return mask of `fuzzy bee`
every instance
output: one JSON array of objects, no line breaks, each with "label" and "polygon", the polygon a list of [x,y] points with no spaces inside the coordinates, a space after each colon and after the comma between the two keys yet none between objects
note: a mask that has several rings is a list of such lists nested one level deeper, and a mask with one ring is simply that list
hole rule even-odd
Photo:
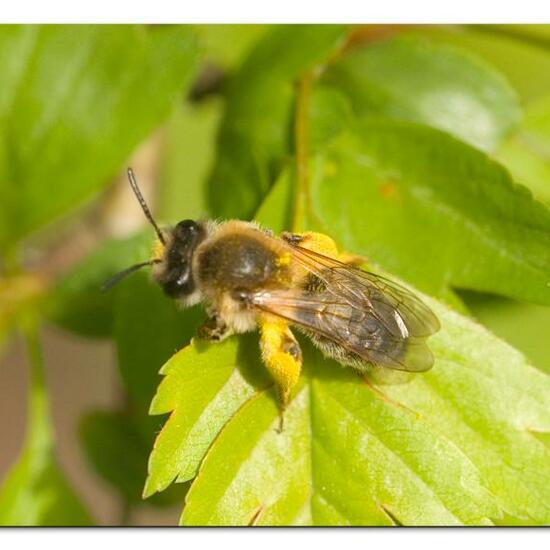
[{"label": "fuzzy bee", "polygon": [[173,227],[160,229],[155,222],[140,192],[131,169],[127,173],[131,186],[147,218],[154,228],[158,237],[151,260],[133,266],[116,275],[105,284],[108,288],[128,274],[145,266],[151,266],[153,278],[169,296],[185,307],[201,302],[205,304],[208,318],[198,331],[199,337],[212,341],[221,341],[230,335],[259,329],[262,358],[278,389],[281,409],[287,404],[292,389],[299,379],[303,353],[290,327],[304,333],[326,356],[364,372],[374,365],[410,372],[421,372],[432,368],[433,357],[426,343],[427,338],[439,330],[439,321],[432,311],[418,298],[402,286],[359,268],[357,257],[339,253],[333,240],[320,233],[282,233],[279,238],[254,223],[233,220],[224,222],[184,220]]}]

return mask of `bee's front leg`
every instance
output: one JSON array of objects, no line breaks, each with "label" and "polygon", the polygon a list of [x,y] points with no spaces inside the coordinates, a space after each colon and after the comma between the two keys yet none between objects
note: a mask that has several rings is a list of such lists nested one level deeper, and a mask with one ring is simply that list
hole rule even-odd
[{"label": "bee's front leg", "polygon": [[281,418],[279,431],[282,431],[283,423],[283,414],[290,397],[291,391],[298,381],[300,375],[302,363],[302,353],[299,345],[286,322],[272,316],[264,316],[259,320],[260,332],[260,344],[263,360],[277,387]]},{"label": "bee's front leg", "polygon": [[197,334],[199,338],[214,342],[219,342],[231,335],[233,331],[230,328],[216,313],[211,313],[199,328]]}]

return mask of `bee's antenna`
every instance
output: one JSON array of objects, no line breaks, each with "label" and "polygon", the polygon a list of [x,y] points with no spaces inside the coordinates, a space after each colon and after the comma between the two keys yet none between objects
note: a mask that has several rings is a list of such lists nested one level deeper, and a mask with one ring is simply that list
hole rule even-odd
[{"label": "bee's antenna", "polygon": [[105,292],[111,288],[116,284],[122,279],[128,275],[146,266],[150,266],[161,261],[156,259],[148,261],[139,263],[129,267],[117,273],[104,282],[101,288],[101,292]]},{"label": "bee's antenna", "polygon": [[127,174],[129,182],[135,195],[139,202],[146,217],[151,224],[154,228],[162,244],[166,245],[166,242],[162,233],[156,223],[140,191],[135,178],[132,168],[129,167],[127,170]]}]

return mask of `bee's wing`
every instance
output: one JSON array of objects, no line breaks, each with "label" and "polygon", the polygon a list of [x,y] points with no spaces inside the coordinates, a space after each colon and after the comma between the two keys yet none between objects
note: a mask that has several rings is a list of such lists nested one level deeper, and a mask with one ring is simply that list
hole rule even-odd
[{"label": "bee's wing", "polygon": [[395,328],[399,327],[399,333],[403,333],[402,329],[404,324],[407,334],[412,337],[427,337],[441,329],[439,321],[433,312],[417,297],[404,287],[386,278],[301,247],[289,245],[294,259],[324,283],[328,292],[343,298],[351,304],[371,311],[379,321],[385,324],[390,331],[395,332]]},{"label": "bee's wing", "polygon": [[320,281],[315,289],[267,290],[256,293],[253,298],[254,305],[259,309],[286,319],[333,342],[367,362],[395,369],[416,372],[428,370],[433,365],[433,357],[425,341],[426,337],[438,330],[439,322],[430,309],[406,289],[383,278],[306,249],[292,246],[293,257]]}]

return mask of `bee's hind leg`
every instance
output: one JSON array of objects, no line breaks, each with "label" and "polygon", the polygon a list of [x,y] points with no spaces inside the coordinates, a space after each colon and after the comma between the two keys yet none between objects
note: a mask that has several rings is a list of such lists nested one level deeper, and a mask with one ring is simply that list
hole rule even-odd
[{"label": "bee's hind leg", "polygon": [[302,363],[302,354],[299,344],[285,321],[272,316],[265,316],[259,320],[260,332],[260,344],[263,360],[276,385],[280,410],[280,418],[279,433],[283,428],[283,416],[293,388],[298,381],[300,375]]},{"label": "bee's hind leg", "polygon": [[198,337],[202,339],[214,342],[219,342],[230,336],[233,332],[227,324],[216,314],[212,313],[203,323],[199,328],[197,332]]}]

